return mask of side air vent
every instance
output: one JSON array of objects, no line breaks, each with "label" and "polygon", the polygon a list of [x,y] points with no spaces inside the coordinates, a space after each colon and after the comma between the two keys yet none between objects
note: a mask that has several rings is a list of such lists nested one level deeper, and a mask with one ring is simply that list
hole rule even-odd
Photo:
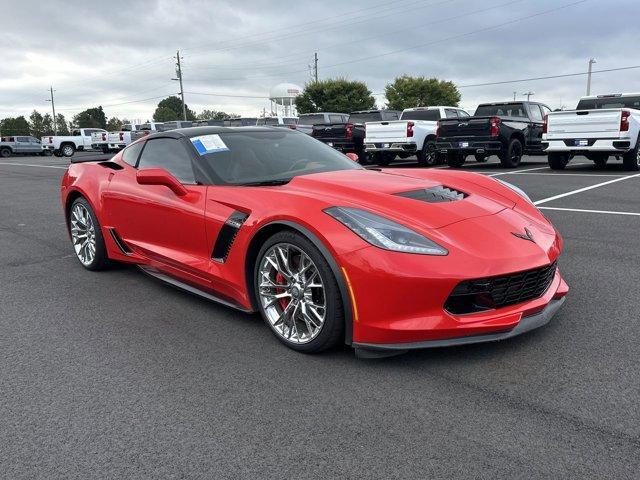
[{"label": "side air vent", "polygon": [[234,211],[225,222],[220,231],[216,240],[211,256],[213,260],[223,263],[227,258],[233,243],[239,230],[248,217],[248,214],[238,211]]},{"label": "side air vent", "polygon": [[468,196],[466,193],[458,191],[454,189],[441,185],[423,189],[422,189],[396,193],[395,195],[429,203],[435,203],[450,202],[464,199]]},{"label": "side air vent", "polygon": [[119,236],[114,228],[109,228],[109,232],[112,238],[122,253],[126,255],[129,255],[133,253],[131,249]]}]

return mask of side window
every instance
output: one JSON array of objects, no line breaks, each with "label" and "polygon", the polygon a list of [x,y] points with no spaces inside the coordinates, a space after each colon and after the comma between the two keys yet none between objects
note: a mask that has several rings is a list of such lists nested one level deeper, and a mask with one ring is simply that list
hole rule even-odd
[{"label": "side window", "polygon": [[146,142],[139,161],[138,168],[163,168],[169,172],[177,179],[183,183],[191,184],[195,183],[194,175],[189,154],[179,140],[167,138],[160,138],[158,139],[151,139]]},{"label": "side window", "polygon": [[534,121],[538,122],[542,122],[543,120],[543,116],[542,111],[538,104],[529,104],[529,108],[531,113],[531,119]]},{"label": "side window", "polygon": [[126,147],[123,151],[122,158],[124,162],[134,167],[135,167],[139,156],[143,146],[144,146],[144,142],[138,142]]},{"label": "side window", "polygon": [[471,116],[465,111],[463,110],[457,110],[458,116],[461,118],[466,118]]},{"label": "side window", "polygon": [[16,137],[17,141],[18,142],[23,143],[27,143],[29,142],[29,138],[27,137]]},{"label": "side window", "polygon": [[445,111],[446,118],[458,118],[458,112],[456,111],[458,110],[446,108]]},{"label": "side window", "polygon": [[344,120],[344,116],[340,115],[329,115],[329,123],[333,124],[334,123],[344,123],[343,118]]}]

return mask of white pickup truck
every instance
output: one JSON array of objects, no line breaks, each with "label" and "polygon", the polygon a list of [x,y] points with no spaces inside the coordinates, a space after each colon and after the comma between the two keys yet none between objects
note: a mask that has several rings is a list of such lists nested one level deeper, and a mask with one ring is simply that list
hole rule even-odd
[{"label": "white pickup truck", "polygon": [[440,106],[411,108],[403,110],[399,120],[393,121],[369,122],[365,123],[365,138],[364,143],[366,152],[372,154],[379,164],[386,165],[398,155],[403,158],[416,154],[419,166],[428,166],[435,165],[440,160],[435,144],[438,121],[444,118],[466,118],[470,116],[467,112],[457,107]]},{"label": "white pickup truck", "polygon": [[543,149],[548,155],[548,162],[552,169],[564,169],[574,155],[583,155],[593,161],[599,168],[603,168],[611,156],[622,157],[624,169],[630,171],[640,170],[640,94],[618,94],[583,97],[578,104],[576,110],[551,112],[546,116],[543,128],[542,145]]},{"label": "white pickup truck", "polygon": [[91,150],[92,138],[93,133],[102,132],[106,133],[106,130],[94,128],[81,128],[72,130],[70,136],[45,136],[41,138],[43,149],[51,152],[58,157],[62,156],[69,157],[73,156],[76,151],[84,151]]},{"label": "white pickup truck", "polygon": [[158,122],[149,122],[140,125],[130,124],[123,125],[122,131],[116,132],[110,132],[107,137],[108,143],[107,147],[109,151],[117,151],[121,150],[131,143],[144,136],[148,135],[152,132],[161,131],[163,124]]}]

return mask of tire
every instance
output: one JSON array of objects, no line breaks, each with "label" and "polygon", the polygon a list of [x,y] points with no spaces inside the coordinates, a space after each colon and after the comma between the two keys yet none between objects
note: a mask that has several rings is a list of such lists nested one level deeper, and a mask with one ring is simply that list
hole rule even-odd
[{"label": "tire", "polygon": [[43,150],[42,155],[46,157],[49,157],[53,155],[52,151],[47,149],[48,150]]},{"label": "tire", "polygon": [[3,148],[1,149],[0,150],[0,157],[5,158],[6,158],[10,157],[12,153],[11,149],[7,148]]},{"label": "tire", "polygon": [[62,152],[61,154],[60,150],[54,150],[53,153],[54,156],[58,157],[62,157]]},{"label": "tire", "polygon": [[[267,240],[259,251],[253,274],[255,299],[264,320],[278,340],[293,350],[308,353],[316,353],[334,347],[344,339],[344,311],[339,286],[327,261],[313,243],[299,233],[290,231],[283,231],[275,234]],[[307,272],[297,277],[291,275],[305,267]],[[305,281],[311,283],[314,287],[304,287]],[[289,285],[283,288],[277,288],[281,284]],[[286,257],[286,264],[282,257]]]},{"label": "tire", "polygon": [[506,150],[500,153],[499,156],[500,161],[503,167],[508,168],[515,168],[519,166],[521,162],[522,156],[524,151],[523,149],[522,142],[516,138],[512,138],[509,143]]},{"label": "tire", "polygon": [[636,171],[640,170],[640,134],[636,142],[635,148],[631,150],[623,155],[623,169],[627,171]]},{"label": "tire", "polygon": [[570,159],[569,154],[557,153],[548,153],[548,164],[552,170],[563,170],[569,162]]},{"label": "tire", "polygon": [[[80,197],[74,200],[69,210],[67,222],[70,235],[76,256],[85,269],[95,271],[101,270],[108,266],[109,261],[104,240],[99,222],[88,201],[84,197]],[[83,242],[83,235],[87,236],[87,230],[89,233],[89,238],[87,242]]]},{"label": "tire", "polygon": [[423,147],[417,154],[418,165],[421,167],[425,167],[432,166],[436,165],[438,161],[438,154],[434,140],[425,140]]},{"label": "tire", "polygon": [[466,160],[466,155],[462,153],[451,152],[447,154],[446,161],[449,167],[454,168],[459,168],[463,166]]},{"label": "tire", "polygon": [[481,154],[478,153],[474,154],[475,160],[480,163],[482,163],[487,162],[488,158],[489,157],[485,154]]},{"label": "tire", "polygon": [[74,154],[76,149],[74,145],[69,143],[61,146],[61,150],[60,151],[63,157],[72,157]]}]

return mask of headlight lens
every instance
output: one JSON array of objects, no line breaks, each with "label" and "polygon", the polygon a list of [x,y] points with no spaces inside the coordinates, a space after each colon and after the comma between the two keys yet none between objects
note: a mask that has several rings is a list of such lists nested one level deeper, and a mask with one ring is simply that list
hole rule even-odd
[{"label": "headlight lens", "polygon": [[332,207],[324,210],[328,214],[343,224],[366,241],[380,248],[393,251],[429,255],[447,255],[449,251],[427,238],[402,225],[380,216],[361,209],[344,207]]},{"label": "headlight lens", "polygon": [[533,202],[529,196],[520,188],[512,184],[507,182],[500,179],[495,178],[495,181],[496,180],[519,195],[529,202],[529,203],[533,204]]}]

